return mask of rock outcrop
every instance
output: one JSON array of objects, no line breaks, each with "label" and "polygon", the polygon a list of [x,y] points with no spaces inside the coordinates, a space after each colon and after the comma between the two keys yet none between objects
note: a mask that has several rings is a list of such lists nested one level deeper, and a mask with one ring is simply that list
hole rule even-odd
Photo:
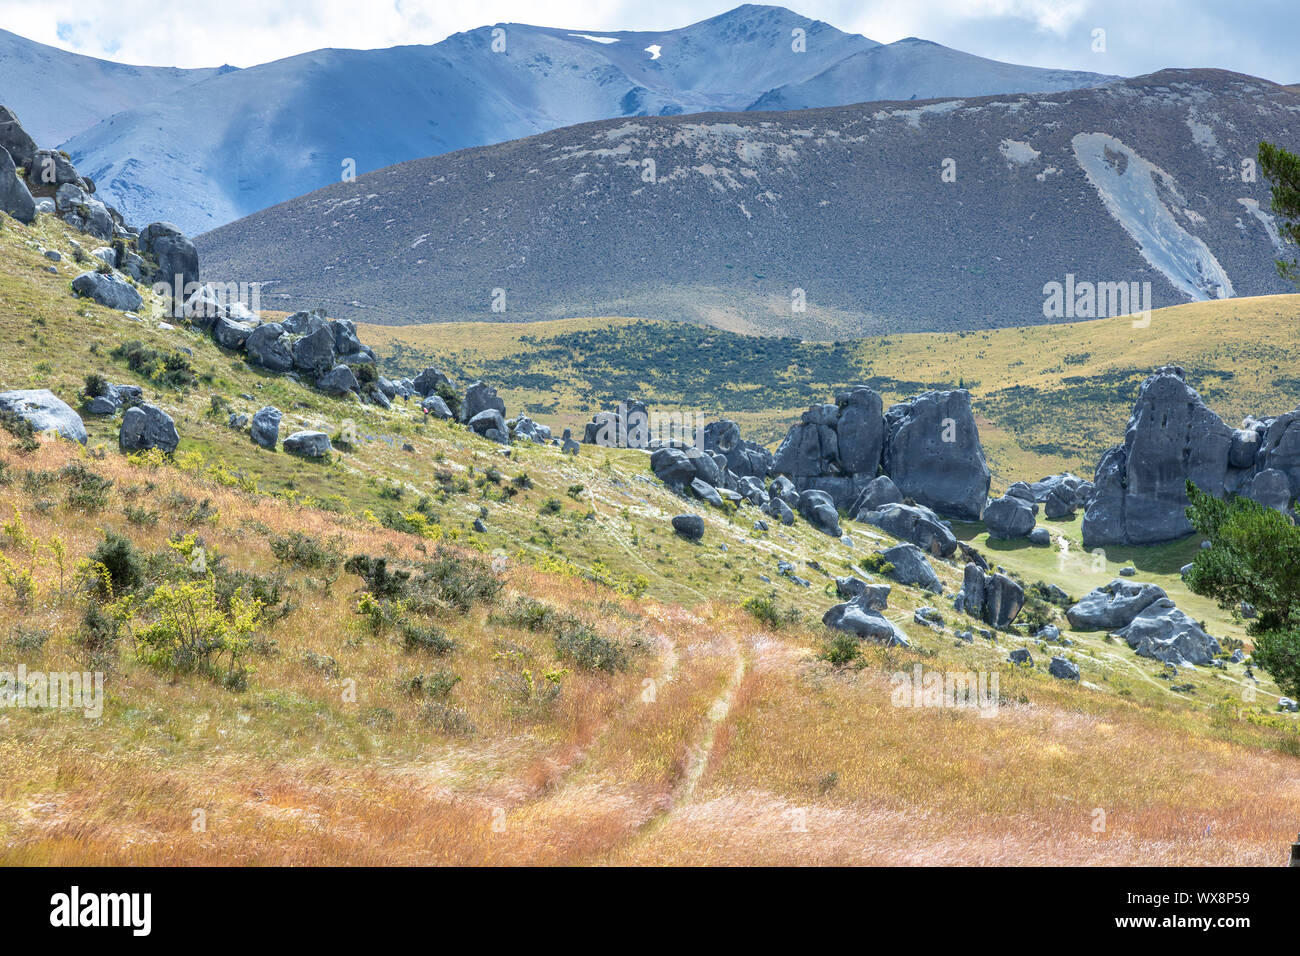
[{"label": "rock outcrop", "polygon": [[965,567],[962,589],[954,600],[956,610],[969,614],[999,629],[1007,629],[1015,619],[1024,604],[1024,590],[1018,583],[1001,572],[990,574],[982,570],[975,563],[968,563]]},{"label": "rock outcrop", "polygon": [[1073,629],[1085,631],[1099,630],[1114,631],[1127,625],[1139,614],[1154,603],[1167,597],[1163,589],[1156,585],[1117,578],[1104,586],[1096,588],[1067,610],[1066,615]]},{"label": "rock outcrop", "polygon": [[124,452],[158,449],[166,453],[173,453],[179,444],[179,436],[172,418],[159,407],[145,402],[124,411],[119,433],[119,449]]},{"label": "rock outcrop", "polygon": [[971,407],[969,392],[964,389],[947,391],[931,391],[891,407],[886,414],[886,435],[882,466],[902,494],[946,517],[977,522],[982,517],[991,481]]},{"label": "rock outcrop", "polygon": [[1177,666],[1210,664],[1221,651],[1220,644],[1168,598],[1160,598],[1147,606],[1126,625],[1116,631],[1139,656],[1156,659]]},{"label": "rock outcrop", "polygon": [[1184,511],[1189,504],[1185,484],[1190,480],[1201,490],[1218,497],[1241,494],[1286,513],[1300,490],[1300,409],[1272,419],[1247,419],[1242,428],[1232,429],[1201,401],[1199,394],[1186,383],[1184,370],[1176,366],[1161,367],[1143,382],[1122,444],[1112,447],[1101,457],[1082,523],[1084,547],[1153,544],[1182,538],[1193,531]]},{"label": "rock outcrop", "polygon": [[85,444],[88,436],[82,419],[72,408],[47,389],[29,389],[0,392],[0,411],[16,415],[31,424],[35,431],[56,434],[60,437]]}]

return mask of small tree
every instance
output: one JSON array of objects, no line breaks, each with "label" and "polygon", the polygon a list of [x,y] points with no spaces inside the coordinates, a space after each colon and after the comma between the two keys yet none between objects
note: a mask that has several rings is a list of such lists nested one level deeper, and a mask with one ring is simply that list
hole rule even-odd
[{"label": "small tree", "polygon": [[[1262,172],[1272,185],[1272,210],[1283,221],[1279,228],[1280,233],[1293,243],[1300,244],[1300,157],[1282,148],[1266,142],[1261,142],[1259,148],[1259,162]],[[1300,261],[1293,259],[1289,262],[1279,258],[1277,262],[1278,273],[1285,279],[1300,284]]]},{"label": "small tree", "polygon": [[1196,488],[1189,480],[1187,487],[1191,504],[1186,513],[1193,526],[1211,542],[1210,548],[1199,551],[1185,580],[1195,593],[1214,598],[1222,608],[1231,608],[1243,601],[1253,606],[1258,616],[1246,627],[1254,642],[1254,661],[1274,679],[1285,694],[1300,699],[1300,528],[1279,511],[1242,497],[1221,500]]}]

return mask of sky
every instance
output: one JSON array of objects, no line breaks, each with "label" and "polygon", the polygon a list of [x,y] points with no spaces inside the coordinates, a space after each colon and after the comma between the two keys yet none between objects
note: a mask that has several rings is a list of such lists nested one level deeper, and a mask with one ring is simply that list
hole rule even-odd
[{"label": "sky", "polygon": [[[473,0],[222,0],[217,4],[182,0],[114,0],[110,3],[87,3],[83,0],[0,0],[0,28],[70,51],[132,64],[195,67],[229,64],[244,67],[324,47],[372,48],[437,42],[453,33],[501,21],[586,30],[671,30],[726,11],[738,3],[676,0]],[[1136,76],[1168,67],[1215,67],[1253,74],[1284,83],[1300,83],[1300,0],[799,0],[785,5],[799,14],[887,43],[912,35],[975,54],[1016,63]],[[1096,49],[1098,31],[1104,31],[1104,52]]]}]

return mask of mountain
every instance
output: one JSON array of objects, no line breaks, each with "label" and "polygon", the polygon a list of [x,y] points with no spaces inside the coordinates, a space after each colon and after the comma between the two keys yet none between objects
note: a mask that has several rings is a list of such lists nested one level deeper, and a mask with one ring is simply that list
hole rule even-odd
[{"label": "mountain", "polygon": [[[1255,156],[1261,138],[1292,145],[1300,94],[1266,81],[1221,71],[1171,70],[1098,88],[1061,93],[857,105],[808,111],[620,119],[572,127],[518,141],[400,164],[268,209],[198,238],[207,278],[266,282],[264,296],[288,309],[325,303],[339,314],[377,323],[611,315],[685,319],[735,330],[832,338],[882,331],[967,329],[1047,323],[1048,283],[1149,283],[1152,308],[1202,299],[1289,291],[1272,268],[1279,241],[1265,181],[1243,182],[1242,161]],[[1089,318],[1081,308],[1052,318]]]},{"label": "mountain", "polygon": [[[926,43],[879,44],[778,7],[748,5],[684,28],[661,32],[599,32],[509,24],[481,27],[434,44],[378,50],[321,50],[242,70],[129,108],[71,139],[66,146],[78,166],[94,177],[105,195],[132,220],[169,219],[194,234],[340,180],[349,161],[362,173],[407,160],[520,138],[562,127],[612,117],[745,110],[772,92],[807,105],[837,105],[863,98],[850,82],[830,78],[836,65],[850,64],[880,48],[890,52],[875,62],[898,75],[878,74],[870,81],[871,98],[907,99],[921,89],[926,95],[960,95],[1091,86],[1109,79],[1098,74],[1054,72],[996,63]],[[796,52],[795,31],[803,31],[802,51]]]},{"label": "mountain", "polygon": [[1028,67],[1004,63],[950,49],[939,44],[912,37],[862,50],[841,60],[811,79],[786,83],[765,93],[748,108],[755,110],[793,110],[880,100],[925,99],[958,96],[971,97],[1019,92],[1059,91],[1100,85],[1114,78],[1091,73]]},{"label": "mountain", "polygon": [[184,88],[211,78],[238,71],[230,66],[199,69],[164,68],[126,65],[60,50],[0,29],[0,102],[14,111],[40,147],[54,147],[114,114],[145,102],[166,100]]}]

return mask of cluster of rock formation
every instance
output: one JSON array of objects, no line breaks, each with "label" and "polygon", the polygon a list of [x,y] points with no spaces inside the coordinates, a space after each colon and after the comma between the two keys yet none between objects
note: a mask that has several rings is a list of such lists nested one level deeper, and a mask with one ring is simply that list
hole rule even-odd
[{"label": "cluster of rock formation", "polygon": [[1161,367],[1143,382],[1122,443],[1105,452],[1096,468],[1095,489],[1088,501],[1082,525],[1085,546],[1154,544],[1184,537],[1194,531],[1184,512],[1189,503],[1185,484],[1190,480],[1201,490],[1219,497],[1242,495],[1288,514],[1300,488],[1300,409],[1274,418],[1247,419],[1241,428],[1231,428],[1206,406],[1197,392],[1186,383],[1184,369],[1174,366]]}]

